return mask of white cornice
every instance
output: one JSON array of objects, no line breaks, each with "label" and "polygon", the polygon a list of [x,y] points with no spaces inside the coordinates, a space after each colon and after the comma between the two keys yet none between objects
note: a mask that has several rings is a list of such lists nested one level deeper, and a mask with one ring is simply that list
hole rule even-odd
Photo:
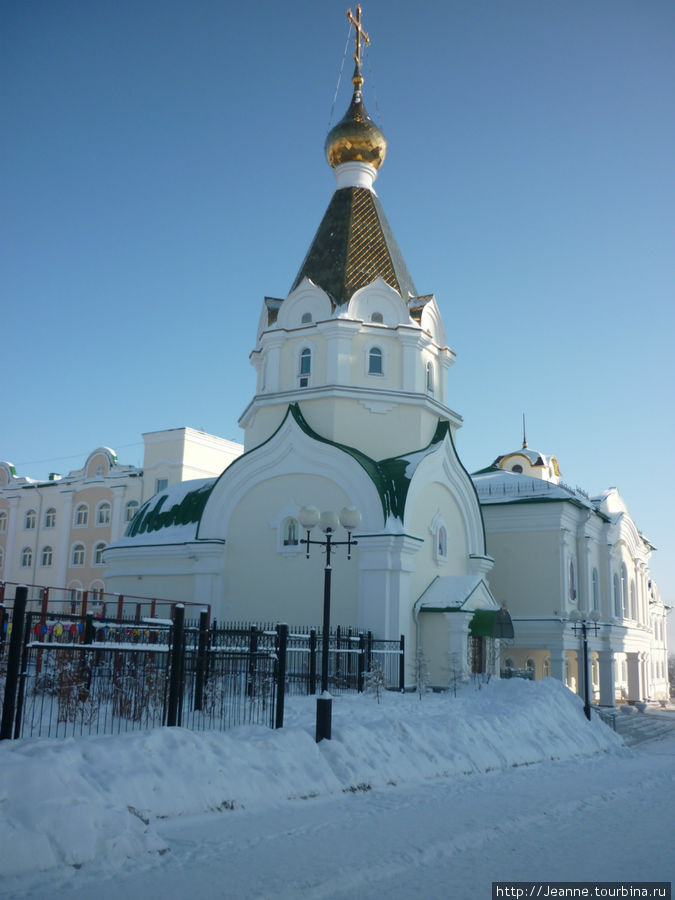
[{"label": "white cornice", "polygon": [[283,392],[256,394],[242,414],[238,424],[245,429],[254,413],[263,407],[284,405],[316,399],[336,398],[360,401],[366,403],[391,403],[395,405],[408,405],[421,406],[440,418],[449,420],[456,428],[462,427],[463,419],[460,415],[426,394],[422,393],[339,385],[326,385],[313,388],[305,388]]}]

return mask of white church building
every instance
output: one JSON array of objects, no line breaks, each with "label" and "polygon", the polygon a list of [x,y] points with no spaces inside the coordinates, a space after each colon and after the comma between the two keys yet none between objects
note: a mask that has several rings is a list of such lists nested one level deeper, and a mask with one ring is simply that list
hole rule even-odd
[{"label": "white church building", "polygon": [[496,596],[506,602],[513,619],[514,638],[501,648],[504,675],[516,672],[535,678],[554,676],[579,693],[584,694],[583,650],[579,622],[586,621],[590,701],[606,706],[628,701],[665,700],[669,697],[667,668],[666,609],[648,569],[653,545],[639,531],[616,487],[593,497],[562,482],[557,459],[529,448],[525,439],[521,448],[498,457],[492,465],[473,476],[483,512],[489,554],[495,559],[489,582]]},{"label": "white church building", "polygon": [[[357,29],[353,98],[344,118],[328,133],[325,152],[338,184],[288,295],[282,299],[265,298],[250,358],[257,374],[256,391],[239,420],[245,434],[244,453],[217,477],[175,484],[143,504],[124,537],[105,550],[106,590],[209,604],[218,620],[281,621],[294,625],[321,623],[324,558],[316,552],[306,557],[300,520],[305,507],[336,511],[356,507],[361,515],[351,560],[341,547],[332,556],[332,622],[369,630],[380,639],[406,638],[408,680],[414,682],[413,659],[422,652],[429,664],[431,684],[447,685],[450,671],[497,671],[499,623],[509,619],[487,584],[493,561],[487,553],[481,510],[473,482],[457,456],[454,439],[462,418],[448,407],[447,374],[454,361],[435,296],[417,292],[372,185],[386,156],[386,140],[363,106],[360,58],[361,31]],[[343,540],[347,534],[338,528],[334,539]]]}]

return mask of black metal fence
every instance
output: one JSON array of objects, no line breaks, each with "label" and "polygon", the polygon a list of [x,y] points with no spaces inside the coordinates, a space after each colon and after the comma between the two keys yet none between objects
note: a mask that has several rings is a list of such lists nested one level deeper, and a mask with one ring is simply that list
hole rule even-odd
[{"label": "black metal fence", "polygon": [[[262,724],[276,729],[283,726],[285,693],[316,694],[321,668],[321,640],[315,628],[289,630],[288,626],[227,625],[208,624],[208,612],[203,610],[199,622],[185,623],[183,605],[176,605],[172,619],[143,618],[133,621],[41,611],[26,611],[26,589],[18,588],[11,614],[0,604],[0,695],[3,699],[0,739],[26,737],[61,737],[90,734],[113,734],[165,725],[181,725],[193,729],[225,729],[242,724]],[[329,690],[334,693],[363,690],[367,672],[381,668],[387,688],[404,690],[404,641],[382,641],[352,629],[336,628],[329,637]]]}]

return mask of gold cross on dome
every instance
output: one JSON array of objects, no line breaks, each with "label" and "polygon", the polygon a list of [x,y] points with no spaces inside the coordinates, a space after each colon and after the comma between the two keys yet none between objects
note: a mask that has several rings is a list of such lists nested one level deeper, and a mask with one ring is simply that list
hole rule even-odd
[{"label": "gold cross on dome", "polygon": [[354,26],[355,32],[355,37],[356,51],[354,55],[354,59],[359,69],[361,65],[361,41],[369,46],[370,42],[369,35],[363,30],[361,22],[362,12],[360,4],[357,4],[355,8],[356,10],[356,16],[353,15],[351,9],[347,9],[347,16],[350,23]]}]

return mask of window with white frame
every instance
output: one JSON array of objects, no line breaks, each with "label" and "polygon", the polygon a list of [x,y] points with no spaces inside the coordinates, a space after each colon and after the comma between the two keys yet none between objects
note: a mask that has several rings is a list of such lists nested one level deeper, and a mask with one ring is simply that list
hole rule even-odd
[{"label": "window with white frame", "polygon": [[429,529],[433,539],[433,556],[435,561],[439,564],[447,561],[448,553],[448,534],[446,525],[440,513],[434,517]]},{"label": "window with white frame", "polygon": [[47,528],[54,528],[56,525],[56,511],[54,507],[47,509],[45,514],[44,527]]},{"label": "window with white frame", "polygon": [[310,347],[304,347],[300,354],[299,361],[299,370],[298,374],[300,387],[305,387],[309,386],[311,374],[311,359],[312,353]]},{"label": "window with white frame", "polygon": [[158,492],[165,491],[168,487],[168,478],[157,478],[155,485],[155,493],[160,493]]},{"label": "window with white frame", "polygon": [[438,530],[436,544],[437,557],[440,559],[447,559],[447,531],[445,526],[441,525]]},{"label": "window with white frame", "polygon": [[71,562],[72,566],[85,566],[85,553],[86,553],[84,544],[78,543],[73,546],[71,558]]},{"label": "window with white frame", "polygon": [[53,551],[52,547],[47,545],[48,546],[43,547],[41,554],[41,566],[46,567],[51,567],[53,562]]},{"label": "window with white frame", "polygon": [[95,545],[94,549],[93,558],[93,565],[98,566],[103,565],[103,552],[107,546],[105,542],[100,542]]},{"label": "window with white frame", "polygon": [[294,517],[288,517],[283,524],[283,545],[286,547],[293,547],[298,546],[299,542],[300,524]]},{"label": "window with white frame", "polygon": [[543,668],[542,673],[544,678],[550,677],[550,670],[551,672],[550,663],[550,657],[546,657],[543,662]]},{"label": "window with white frame", "polygon": [[126,504],[125,513],[125,520],[127,523],[132,521],[139,508],[139,502],[135,500],[131,500]]},{"label": "window with white frame", "polygon": [[89,589],[89,597],[93,606],[101,606],[104,600],[104,585],[100,582],[94,582]]},{"label": "window with white frame", "polygon": [[0,549],[0,569],[3,567],[4,563],[4,550],[1,546]]},{"label": "window with white frame", "polygon": [[98,505],[96,513],[96,526],[105,526],[110,524],[111,516],[111,504],[107,500]]},{"label": "window with white frame", "polygon": [[434,392],[434,370],[433,363],[429,361],[426,365],[426,392],[433,396]]},{"label": "window with white frame", "polygon": [[568,592],[570,603],[576,603],[577,597],[576,578],[575,563],[573,558],[570,558],[569,565],[569,579]]},{"label": "window with white frame", "polygon": [[378,346],[370,348],[368,355],[368,374],[375,375],[383,375],[383,356],[382,351]]},{"label": "window with white frame", "polygon": [[88,523],[88,504],[82,503],[75,508],[74,525],[76,527],[85,527]]},{"label": "window with white frame", "polygon": [[6,512],[2,511],[0,514],[0,533],[6,532],[7,528],[7,521],[8,517]]},{"label": "window with white frame", "polygon": [[32,565],[33,557],[33,553],[32,548],[28,547],[24,547],[21,553],[21,568],[30,568]]},{"label": "window with white frame", "polygon": [[37,515],[35,509],[30,509],[25,513],[24,528],[27,530],[34,530],[36,527],[36,521]]}]

